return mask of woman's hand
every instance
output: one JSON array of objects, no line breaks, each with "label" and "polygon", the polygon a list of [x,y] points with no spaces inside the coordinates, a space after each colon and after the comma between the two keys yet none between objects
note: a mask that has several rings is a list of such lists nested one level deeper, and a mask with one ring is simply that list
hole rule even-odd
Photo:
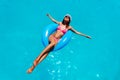
[{"label": "woman's hand", "polygon": [[50,16],[51,15],[47,13],[46,16]]},{"label": "woman's hand", "polygon": [[84,36],[87,38],[91,39],[91,37],[89,36]]}]

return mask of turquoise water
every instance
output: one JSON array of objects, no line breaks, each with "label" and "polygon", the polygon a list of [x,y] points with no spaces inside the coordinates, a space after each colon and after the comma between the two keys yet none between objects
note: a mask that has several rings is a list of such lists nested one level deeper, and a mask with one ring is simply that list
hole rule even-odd
[{"label": "turquoise water", "polygon": [[[0,80],[120,80],[120,37],[119,33],[120,27],[120,0],[0,0]],[[33,61],[39,54],[44,48],[41,41],[41,34],[43,27],[51,23],[50,18],[49,20],[45,13],[50,13],[53,17],[59,21],[62,21],[64,14],[68,13],[72,15],[72,20],[71,25],[77,30],[89,35],[93,38],[91,40],[81,36],[73,34],[71,40],[68,45],[60,50],[55,52],[51,52],[47,58],[40,64],[36,67],[32,74],[27,74],[26,71],[32,64]]]}]

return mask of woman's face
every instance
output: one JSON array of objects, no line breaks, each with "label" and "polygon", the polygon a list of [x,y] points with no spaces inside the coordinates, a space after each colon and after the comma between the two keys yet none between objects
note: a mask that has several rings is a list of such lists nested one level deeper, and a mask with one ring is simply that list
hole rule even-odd
[{"label": "woman's face", "polygon": [[65,16],[64,19],[67,23],[68,22],[70,21],[70,17],[69,16]]}]

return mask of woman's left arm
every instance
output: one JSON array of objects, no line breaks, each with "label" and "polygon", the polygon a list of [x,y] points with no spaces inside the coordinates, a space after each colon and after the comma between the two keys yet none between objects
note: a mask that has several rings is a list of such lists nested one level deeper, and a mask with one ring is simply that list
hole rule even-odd
[{"label": "woman's left arm", "polygon": [[73,28],[71,27],[70,26],[70,30],[75,33],[85,37],[91,39],[91,37],[87,35],[80,32],[79,32]]}]

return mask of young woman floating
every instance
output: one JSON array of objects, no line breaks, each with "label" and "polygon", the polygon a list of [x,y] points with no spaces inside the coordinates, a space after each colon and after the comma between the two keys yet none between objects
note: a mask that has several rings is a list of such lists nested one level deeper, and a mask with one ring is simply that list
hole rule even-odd
[{"label": "young woman floating", "polygon": [[62,22],[59,22],[53,18],[52,17],[50,14],[47,14],[47,15],[51,20],[57,24],[58,24],[57,30],[52,34],[49,36],[49,44],[40,54],[35,60],[32,66],[33,67],[30,67],[27,71],[27,73],[31,73],[34,69],[41,61],[47,57],[47,56],[52,50],[56,45],[61,37],[69,30],[70,30],[75,33],[77,34],[85,37],[91,39],[91,37],[87,35],[77,31],[78,30],[75,30],[71,25],[70,27],[71,17],[69,14],[65,15]]}]

